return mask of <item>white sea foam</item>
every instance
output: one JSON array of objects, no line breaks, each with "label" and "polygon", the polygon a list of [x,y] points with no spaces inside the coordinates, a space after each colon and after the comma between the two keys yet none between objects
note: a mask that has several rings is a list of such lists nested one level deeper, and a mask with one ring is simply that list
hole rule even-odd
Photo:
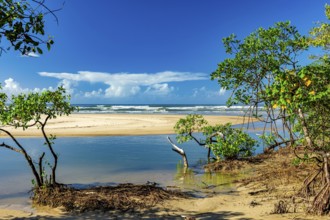
[{"label": "white sea foam", "polygon": [[245,112],[249,110],[249,106],[234,106],[228,107],[224,105],[121,105],[99,104],[95,105],[91,104],[85,104],[83,105],[77,105],[80,113],[118,113],[139,114],[143,113],[162,114],[213,114],[217,115],[221,114],[230,115],[241,115],[245,113]]}]

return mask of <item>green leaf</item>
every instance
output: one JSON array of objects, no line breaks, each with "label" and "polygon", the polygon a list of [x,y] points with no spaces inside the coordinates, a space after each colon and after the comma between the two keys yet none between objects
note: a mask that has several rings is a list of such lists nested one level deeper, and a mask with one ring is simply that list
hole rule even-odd
[{"label": "green leaf", "polygon": [[43,52],[41,48],[37,47],[37,51],[39,54],[43,54]]}]

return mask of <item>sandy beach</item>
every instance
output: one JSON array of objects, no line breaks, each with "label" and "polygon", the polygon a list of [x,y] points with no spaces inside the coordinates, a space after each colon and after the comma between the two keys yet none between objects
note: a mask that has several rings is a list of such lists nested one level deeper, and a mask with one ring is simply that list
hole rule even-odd
[{"label": "sandy beach", "polygon": [[[49,121],[46,127],[46,133],[55,135],[59,137],[64,136],[104,136],[127,135],[137,135],[160,134],[170,134],[174,133],[173,127],[179,119],[185,117],[184,115],[171,115],[127,114],[71,114],[73,115],[59,117]],[[210,124],[223,124],[227,123],[238,124],[243,123],[243,117],[235,116],[205,116],[205,119],[209,121]],[[24,131],[21,129],[8,128],[15,136],[25,136],[29,137],[34,136],[42,136],[41,130],[34,127],[30,127]]]},{"label": "sandy beach", "polygon": [[307,220],[325,220],[329,218],[326,216],[317,216],[307,215],[302,212],[297,213],[277,214],[271,214],[274,208],[274,202],[277,200],[273,198],[257,197],[253,197],[248,193],[255,190],[255,189],[240,187],[234,191],[229,193],[216,195],[204,198],[198,198],[174,200],[169,200],[150,209],[133,212],[98,211],[79,213],[67,213],[58,208],[54,209],[45,207],[39,208],[35,210],[19,210],[12,208],[0,209],[0,219],[68,219],[72,220],[77,219],[95,219],[99,220],[108,219],[195,219],[220,219],[235,220],[250,219],[261,220],[265,219],[272,220],[302,219]]}]

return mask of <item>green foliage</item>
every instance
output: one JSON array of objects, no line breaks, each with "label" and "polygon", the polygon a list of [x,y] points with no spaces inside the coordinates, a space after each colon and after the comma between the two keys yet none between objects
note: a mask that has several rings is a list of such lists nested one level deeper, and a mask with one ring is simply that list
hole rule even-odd
[{"label": "green foliage", "polygon": [[[310,188],[312,183],[319,186],[320,191],[313,194],[314,200],[309,211],[318,214],[329,214],[330,198],[329,192],[330,188],[330,108],[330,57],[328,53],[330,48],[330,24],[324,22],[312,29],[309,36],[303,36],[288,22],[280,22],[267,29],[260,28],[248,36],[242,42],[233,35],[223,39],[225,48],[230,57],[219,63],[216,71],[211,74],[212,79],[217,79],[221,87],[233,91],[227,103],[230,106],[238,103],[249,105],[251,110],[249,117],[258,115],[258,107],[262,106],[266,113],[265,117],[258,117],[265,125],[264,133],[267,127],[271,132],[270,136],[261,136],[266,143],[276,146],[290,142],[294,146],[302,143],[304,147],[304,156],[293,162],[298,165],[299,160],[317,162],[319,169],[305,181],[306,193],[313,192]],[[315,56],[313,64],[301,65],[298,60],[303,52],[313,47],[322,47],[324,54]],[[330,5],[325,5],[326,15],[330,20]],[[285,139],[285,134],[289,135],[289,141]],[[279,124],[283,131],[279,132]]]},{"label": "green foliage", "polygon": [[35,179],[31,179],[31,183],[34,188],[36,187],[36,183]]},{"label": "green foliage", "polygon": [[[232,128],[231,124],[220,125],[216,125],[212,126],[204,119],[202,115],[189,115],[184,118],[180,119],[175,125],[174,129],[177,134],[177,139],[179,143],[186,142],[192,140],[196,141],[199,145],[207,147],[211,149],[214,155],[219,159],[236,159],[253,155],[254,148],[256,141],[247,134],[239,129]],[[203,138],[199,139],[194,135],[200,132],[203,134]]]},{"label": "green foliage", "polygon": [[272,133],[268,134],[269,133],[265,133],[259,136],[259,137],[262,141],[264,145],[269,146],[275,144],[276,142],[275,143],[276,138]]},{"label": "green foliage", "polygon": [[278,22],[275,26],[268,29],[260,28],[246,37],[243,41],[239,40],[233,35],[223,39],[223,42],[227,53],[234,57],[228,58],[218,64],[217,70],[211,74],[211,79],[217,79],[220,86],[233,91],[231,96],[226,103],[229,106],[240,103],[247,104],[253,103],[254,106],[261,105],[271,106],[266,90],[274,82],[275,78],[278,74],[284,74],[289,71],[295,71],[299,67],[295,65],[297,61],[296,58],[299,53],[307,49],[307,38],[300,35],[296,28],[288,22]]},{"label": "green foliage", "polygon": [[[267,115],[262,118],[258,117],[259,120],[266,122],[266,126],[271,129],[272,135],[274,139],[273,143],[283,144],[287,143],[285,138],[281,134],[288,133],[292,143],[302,137],[302,132],[295,132],[296,126],[299,119],[298,111],[303,110],[304,115],[308,113],[306,107],[311,105],[313,100],[314,104],[330,95],[324,85],[328,80],[325,71],[320,71],[320,65],[316,64],[305,66],[300,66],[298,60],[299,55],[308,49],[310,41],[308,37],[300,35],[297,29],[288,22],[280,22],[267,29],[260,28],[245,38],[243,41],[239,40],[233,35],[223,40],[226,51],[233,57],[226,59],[218,65],[218,69],[212,73],[212,79],[217,79],[221,87],[234,91],[226,104],[230,105],[239,103],[251,106],[250,117],[258,115],[258,107],[263,107]],[[283,127],[279,128],[277,121],[283,122]],[[278,131],[282,128],[282,132]]]},{"label": "green foliage", "polygon": [[75,108],[71,106],[67,99],[70,97],[66,95],[63,87],[59,87],[56,91],[45,91],[41,93],[36,93],[20,94],[16,96],[12,96],[9,104],[1,109],[0,122],[4,125],[11,125],[16,127],[20,127],[25,129],[31,126],[38,125],[37,122],[41,122],[42,116],[47,116],[48,119],[52,119],[63,115],[69,115]]},{"label": "green foliage", "polygon": [[[5,103],[8,97],[7,96],[5,93],[2,93],[0,92],[0,111],[5,108]],[[0,85],[0,91],[2,89],[1,84]]]},{"label": "green foliage", "polygon": [[203,117],[202,115],[194,114],[189,114],[191,115],[187,115],[186,118],[179,119],[179,120],[174,127],[174,130],[177,134],[176,138],[179,143],[188,142],[186,141],[192,140],[193,136],[191,135],[196,132],[201,132],[204,126],[206,126],[208,123]]},{"label": "green foliage", "polygon": [[330,73],[330,60],[323,60],[323,62],[312,65],[306,67],[306,72],[310,75],[306,76],[311,79],[311,85],[305,89],[304,94],[299,100],[300,104],[296,104],[299,106],[293,106],[300,109],[304,113],[304,117],[299,120],[296,127],[304,136],[308,136],[312,142],[308,146],[312,151],[325,152],[323,153],[330,152]]},{"label": "green foliage", "polygon": [[212,150],[213,154],[219,158],[220,157],[226,159],[235,159],[247,157],[252,156],[253,152],[255,149],[254,147],[257,143],[257,141],[253,139],[246,133],[239,129],[233,129],[231,125],[232,124],[228,123],[224,125],[217,125],[215,129],[211,130],[216,130],[219,134],[220,131],[221,135],[216,135],[215,140],[217,140],[209,144],[209,146]]},{"label": "green foliage", "polygon": [[[23,55],[27,55],[31,52],[42,54],[43,52],[41,45],[46,44],[48,51],[54,43],[53,39],[49,37],[48,39],[41,39],[41,36],[45,36],[45,25],[44,27],[45,20],[44,15],[48,13],[54,15],[52,11],[47,8],[44,4],[44,1],[38,0],[25,1],[23,0],[19,1],[13,0],[0,0],[0,40],[4,38],[8,41],[10,45],[8,49],[11,47],[15,50],[19,50]],[[7,49],[1,47],[1,52]]]},{"label": "green foliage", "polygon": [[[311,38],[310,39],[310,43],[314,46],[321,47],[327,50],[329,50],[330,48],[330,25],[327,23],[321,22],[323,23],[320,23],[310,31]],[[328,20],[330,20],[330,5],[326,4],[325,7],[325,14]]]},{"label": "green foliage", "polygon": [[[45,91],[41,93],[36,93],[20,94],[16,96],[12,96],[10,100],[8,100],[6,95],[0,92],[0,98],[2,97],[0,107],[0,132],[7,135],[13,140],[13,144],[7,144],[6,138],[0,146],[19,153],[23,154],[31,169],[35,178],[32,183],[38,187],[52,185],[56,185],[56,172],[58,157],[53,148],[54,141],[57,137],[54,135],[47,135],[45,130],[48,120],[64,115],[70,115],[76,108],[71,106],[68,100],[71,97],[67,95],[63,87],[59,87],[56,91]],[[44,161],[45,151],[39,156],[38,160],[31,157],[20,142],[15,137],[11,132],[7,130],[8,125],[10,127],[20,128],[24,130],[32,127],[36,127],[40,129],[45,141],[44,146],[50,153],[53,158],[53,161]],[[44,169],[46,164],[49,169]],[[47,170],[51,170],[51,173],[47,173]]]}]

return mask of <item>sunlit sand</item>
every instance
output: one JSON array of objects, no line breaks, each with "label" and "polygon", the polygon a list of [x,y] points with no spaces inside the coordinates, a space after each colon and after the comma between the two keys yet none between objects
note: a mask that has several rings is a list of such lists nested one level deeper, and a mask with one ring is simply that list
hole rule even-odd
[{"label": "sunlit sand", "polygon": [[[46,127],[46,133],[59,136],[104,136],[127,135],[137,135],[160,134],[170,134],[174,133],[173,127],[179,119],[185,117],[184,115],[136,114],[71,114],[73,115],[60,117],[50,120]],[[205,119],[208,120],[210,124],[224,124],[226,123],[239,124],[243,123],[243,117],[235,116],[205,116]],[[32,127],[25,130],[19,129],[8,128],[14,135],[21,136],[41,136],[42,134],[40,130]]]}]

